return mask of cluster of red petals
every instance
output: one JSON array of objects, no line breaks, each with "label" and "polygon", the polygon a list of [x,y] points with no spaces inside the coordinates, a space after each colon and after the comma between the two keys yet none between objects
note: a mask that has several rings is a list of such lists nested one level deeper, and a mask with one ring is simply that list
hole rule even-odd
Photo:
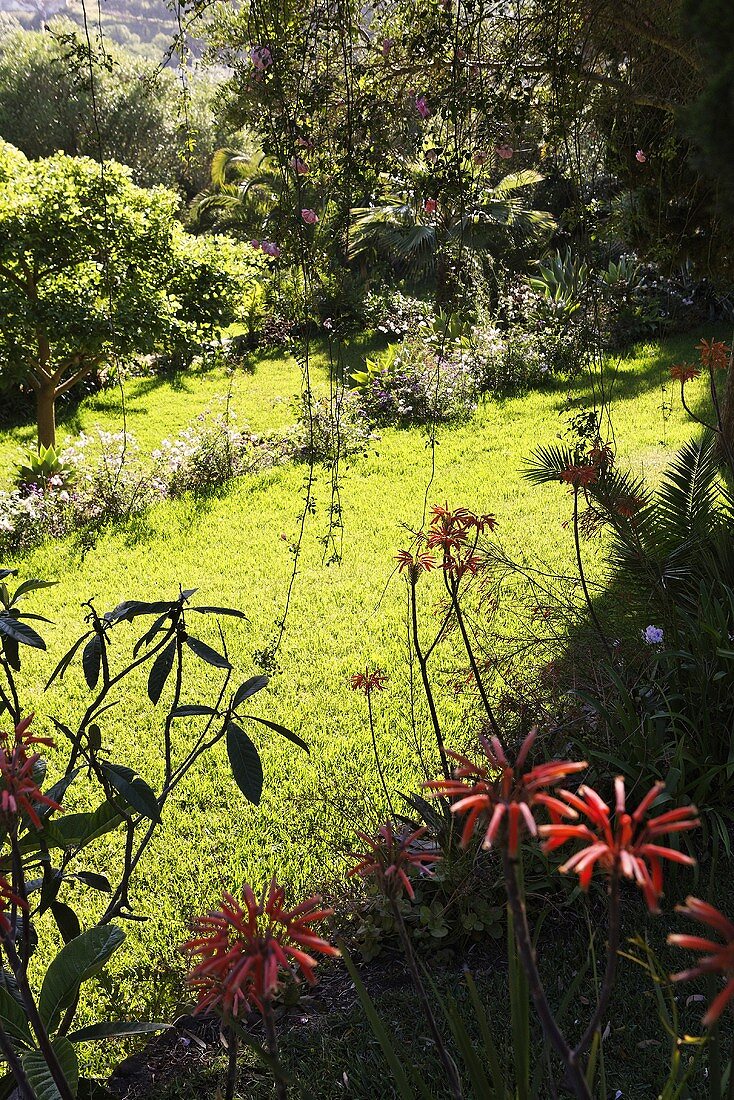
[{"label": "cluster of red petals", "polygon": [[38,753],[31,750],[31,746],[38,744],[53,746],[54,742],[49,738],[32,736],[28,731],[34,715],[30,714],[17,725],[12,736],[0,730],[0,814],[5,821],[16,818],[20,814],[25,814],[37,829],[43,827],[38,812],[38,805],[44,805],[60,811],[62,806],[41,792],[34,779],[34,768],[40,758]]},{"label": "cluster of red petals", "polygon": [[679,981],[692,979],[712,973],[725,974],[728,979],[726,986],[712,1001],[703,1019],[704,1027],[713,1025],[734,996],[734,924],[715,907],[699,899],[689,896],[685,905],[676,907],[678,912],[711,928],[723,938],[723,943],[699,936],[683,934],[672,934],[668,936],[668,943],[685,949],[703,953],[704,957],[691,969],[672,975],[673,980]]},{"label": "cluster of red petals", "polygon": [[554,820],[577,818],[576,811],[549,792],[568,776],[587,769],[588,763],[555,760],[526,769],[527,756],[538,734],[535,728],[525,739],[512,765],[508,759],[498,739],[480,739],[488,765],[475,763],[463,755],[452,752],[448,753],[458,764],[452,779],[434,780],[425,785],[436,795],[457,799],[451,807],[452,813],[466,815],[460,843],[467,847],[479,821],[484,829],[483,847],[488,848],[496,845],[505,825],[508,851],[512,858],[517,857],[522,831],[527,830],[533,837],[539,834],[533,811],[541,806],[546,808]]},{"label": "cluster of red petals", "polygon": [[677,380],[683,385],[700,376],[701,370],[692,364],[679,364],[673,366],[670,370],[670,375],[673,380]]},{"label": "cluster of red petals", "polygon": [[699,352],[701,362],[703,366],[713,369],[726,369],[729,362],[729,357],[731,350],[724,342],[714,340],[708,341],[701,339],[700,343],[695,347]]},{"label": "cluster of red petals", "polygon": [[379,829],[375,838],[359,831],[357,835],[367,846],[369,851],[351,854],[360,862],[348,872],[348,878],[355,875],[374,878],[382,892],[389,896],[397,897],[404,891],[410,899],[414,899],[414,890],[407,873],[412,866],[425,870],[426,865],[435,863],[439,857],[437,851],[423,849],[417,845],[427,831],[426,827],[398,835],[389,821]]},{"label": "cluster of red petals", "polygon": [[309,952],[335,956],[340,952],[316,933],[311,925],[332,915],[333,910],[321,908],[321,899],[317,896],[310,897],[292,909],[285,909],[285,891],[273,879],[263,901],[259,903],[250,885],[245,884],[242,894],[244,906],[228,893],[223,894],[222,909],[195,918],[191,926],[194,936],[181,947],[195,962],[187,977],[188,984],[198,991],[197,1012],[211,1007],[227,1019],[236,1019],[252,1006],[262,1012],[278,989],[284,972],[298,969],[310,984],[314,984],[316,961]]},{"label": "cluster of red petals", "polygon": [[694,828],[700,824],[693,806],[680,807],[646,820],[647,813],[665,786],[661,781],[655,784],[631,814],[627,810],[623,777],[615,779],[615,807],[613,815],[609,805],[591,788],[583,786],[575,793],[565,790],[559,792],[560,799],[588,823],[570,824],[557,821],[539,828],[540,834],[546,838],[543,848],[546,852],[555,850],[570,841],[580,841],[583,847],[560,867],[562,873],[573,871],[578,874],[582,890],[588,888],[597,865],[608,874],[619,874],[635,882],[641,889],[649,910],[657,913],[663,889],[662,860],[691,865],[695,863],[692,857],[658,843],[659,838]]},{"label": "cluster of red petals", "polygon": [[496,517],[492,514],[476,514],[465,508],[461,507],[451,510],[447,506],[435,505],[431,508],[430,526],[424,538],[429,549],[439,549],[442,553],[444,570],[457,577],[467,574],[476,575],[482,564],[482,558],[474,552],[479,535],[487,531],[493,531],[497,525]]},{"label": "cluster of red petals", "polygon": [[615,509],[618,515],[625,518],[633,518],[639,511],[645,502],[643,498],[630,496],[620,499],[616,504]]},{"label": "cluster of red petals", "polygon": [[615,455],[614,451],[611,445],[598,443],[588,452],[588,457],[591,464],[602,468],[607,469],[614,465]]},{"label": "cluster of red petals", "polygon": [[20,908],[27,909],[29,905],[24,900],[14,894],[8,881],[2,876],[0,876],[0,933],[7,936],[11,931],[11,926],[9,921],[5,914],[5,910],[12,905]]},{"label": "cluster of red petals", "polygon": [[576,488],[583,487],[596,483],[599,477],[599,470],[598,466],[589,464],[583,464],[579,465],[570,465],[560,472],[560,479]]},{"label": "cluster of red petals", "polygon": [[358,673],[353,675],[350,679],[350,683],[352,690],[360,690],[367,696],[371,694],[373,690],[383,690],[387,679],[387,675],[384,671],[377,669],[370,671],[366,668],[364,673]]},{"label": "cluster of red petals", "polygon": [[415,580],[423,572],[428,572],[436,568],[437,564],[434,556],[427,552],[417,552],[414,556],[409,550],[400,550],[396,556],[396,561],[399,563],[398,570],[402,574],[406,569]]}]

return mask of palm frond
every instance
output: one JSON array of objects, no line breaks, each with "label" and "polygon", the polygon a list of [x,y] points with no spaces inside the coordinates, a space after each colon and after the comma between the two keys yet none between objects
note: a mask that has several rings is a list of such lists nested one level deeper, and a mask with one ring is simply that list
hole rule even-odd
[{"label": "palm frond", "polygon": [[526,461],[526,468],[523,474],[524,478],[534,484],[546,484],[552,482],[559,482],[561,473],[576,462],[576,456],[573,450],[567,444],[553,444],[546,446],[539,446],[532,451],[530,456]]}]

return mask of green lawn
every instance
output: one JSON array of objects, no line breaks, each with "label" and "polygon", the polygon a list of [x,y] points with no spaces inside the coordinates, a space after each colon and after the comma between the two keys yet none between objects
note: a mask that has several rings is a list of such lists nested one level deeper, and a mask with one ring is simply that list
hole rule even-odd
[{"label": "green lawn", "polygon": [[[383,814],[363,703],[349,688],[349,676],[367,663],[385,668],[391,680],[377,704],[379,736],[390,786],[400,790],[415,789],[418,773],[406,700],[405,593],[401,580],[393,575],[393,555],[408,540],[400,524],[421,525],[425,498],[497,514],[500,538],[511,553],[541,558],[555,567],[572,569],[572,543],[562,524],[568,515],[568,499],[561,487],[538,489],[522,479],[522,461],[536,444],[553,441],[564,428],[565,388],[559,384],[516,399],[484,403],[470,422],[439,431],[431,486],[431,453],[423,430],[385,430],[369,454],[352,459],[342,470],[343,556],[341,566],[322,565],[331,473],[317,470],[315,514],[309,518],[280,661],[281,672],[261,696],[257,711],[291,727],[311,745],[310,757],[275,736],[252,731],[263,754],[266,787],[259,809],[246,805],[229,775],[222,746],[197,767],[169,804],[161,832],[140,869],[133,893],[136,909],[150,920],[125,926],[129,938],[96,990],[95,1014],[169,1015],[179,1000],[182,961],[177,953],[189,916],[246,879],[259,887],[274,873],[298,893],[342,876],[354,826]],[[26,706],[62,717],[78,713],[87,693],[78,668],[42,699],[43,678],[82,626],[81,602],[92,596],[101,611],[124,599],[176,595],[179,585],[199,588],[204,601],[242,607],[251,621],[226,627],[231,657],[243,678],[257,671],[252,656],[270,641],[282,610],[292,562],[288,546],[297,533],[306,467],[287,466],[244,479],[222,494],[159,504],[146,518],[102,534],[96,546],[83,555],[73,540],[48,543],[17,564],[23,575],[57,579],[42,601],[56,625],[46,628],[50,654],[27,662],[24,678]],[[695,335],[645,347],[614,365],[611,393],[619,461],[655,474],[692,431],[674,393],[671,412],[664,418],[662,390],[670,364],[690,355]],[[138,379],[126,385],[127,422],[145,451],[174,434],[226,393],[229,379],[214,370],[176,380]],[[112,758],[138,768],[154,786],[160,773],[161,731],[157,711],[147,702],[142,679],[127,688],[104,722],[104,740]],[[301,372],[293,361],[272,355],[262,358],[253,374],[237,372],[232,380],[232,407],[256,430],[266,430],[291,423],[290,399],[300,390]],[[82,402],[60,431],[121,428],[120,396],[111,389]],[[457,740],[469,740],[465,716],[447,692],[441,702]],[[0,470],[20,443],[30,440],[30,428],[19,428],[0,438]],[[189,702],[211,691],[204,665],[197,662],[189,688]],[[328,387],[324,350],[312,363],[314,386]],[[99,858],[117,851],[110,840]],[[438,654],[437,669],[451,662]]]}]

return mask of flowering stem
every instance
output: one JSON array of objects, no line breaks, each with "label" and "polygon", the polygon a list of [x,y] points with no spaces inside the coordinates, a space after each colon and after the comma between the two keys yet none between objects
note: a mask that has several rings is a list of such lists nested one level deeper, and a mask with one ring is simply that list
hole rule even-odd
[{"label": "flowering stem", "polygon": [[458,581],[453,583],[447,577],[446,582],[464,645],[468,655],[473,676],[478,689],[494,735],[502,742],[501,730],[496,720],[479,671],[458,598]]},{"label": "flowering stem", "polygon": [[265,1030],[267,1049],[275,1064],[275,1093],[277,1100],[287,1100],[286,1085],[281,1076],[278,1061],[278,1042],[272,1003],[269,998],[263,1001],[263,1018]]},{"label": "flowering stem", "polygon": [[234,1028],[230,1027],[227,1031],[228,1065],[225,1092],[225,1100],[234,1100],[237,1076],[238,1039]]},{"label": "flowering stem", "polygon": [[417,615],[416,582],[411,576],[409,595],[412,629],[412,637],[413,645],[420,670],[423,685],[435,734],[441,762],[442,770],[445,778],[449,779],[451,774],[449,767],[442,733],[433,696],[427,669],[427,659],[424,655],[420,646]]},{"label": "flowering stem", "polygon": [[446,1075],[450,1095],[456,1100],[462,1100],[463,1096],[462,1088],[456,1067],[447,1050],[436,1021],[419,969],[409,934],[396,901],[391,898],[390,903],[409,970],[433,1039],[440,1060]]},{"label": "flowering stem", "polygon": [[368,690],[366,694],[369,722],[373,749],[376,765],[381,783],[392,817],[395,818],[395,813],[386,782],[381,763],[376,740],[371,700],[371,692]]},{"label": "flowering stem", "polygon": [[595,1011],[581,1039],[574,1049],[574,1056],[578,1059],[585,1051],[592,1041],[595,1033],[601,1024],[607,1009],[615,979],[618,954],[620,931],[619,876],[618,870],[614,870],[611,875],[609,889],[609,919],[607,957],[606,967]]},{"label": "flowering stem", "polygon": [[36,1100],[19,1057],[7,1033],[0,1022],[0,1051],[12,1074],[20,1100]]},{"label": "flowering stem", "polygon": [[503,864],[505,885],[508,901],[513,918],[516,940],[520,957],[528,982],[528,986],[546,1038],[556,1051],[566,1067],[568,1083],[578,1100],[591,1100],[591,1094],[577,1060],[576,1052],[570,1048],[559,1028],[547,1000],[538,969],[527,921],[526,909],[518,885],[516,861],[511,858],[506,848],[503,848]]},{"label": "flowering stem", "polygon": [[614,657],[593,605],[587,585],[581,552],[578,516],[578,487],[574,486],[573,530],[578,572],[585,600],[590,616],[610,660],[613,661]]}]

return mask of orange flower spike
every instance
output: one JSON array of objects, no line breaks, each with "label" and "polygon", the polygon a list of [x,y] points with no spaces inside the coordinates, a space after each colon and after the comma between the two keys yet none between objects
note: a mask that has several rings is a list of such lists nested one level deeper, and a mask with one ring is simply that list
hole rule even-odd
[{"label": "orange flower spike", "polygon": [[731,350],[724,342],[714,340],[708,341],[701,339],[700,343],[695,347],[699,352],[700,358],[703,365],[712,369],[726,369],[729,363],[729,357]]},{"label": "orange flower spike", "polygon": [[317,934],[311,925],[332,915],[332,910],[321,908],[319,896],[309,897],[291,910],[285,910],[285,892],[273,878],[263,903],[258,903],[252,888],[244,884],[241,905],[230,893],[224,893],[220,909],[198,917],[191,923],[194,936],[181,948],[193,959],[200,958],[191,968],[187,981],[200,994],[195,1012],[213,1007],[226,1018],[237,1019],[247,1008],[254,1007],[262,1011],[280,986],[282,973],[296,966],[311,985],[315,982],[316,961],[308,952],[337,956],[339,950]]},{"label": "orange flower spike", "polygon": [[451,779],[431,781],[425,785],[434,795],[457,799],[450,808],[453,813],[466,815],[460,842],[466,848],[479,822],[484,830],[483,848],[495,847],[500,840],[505,823],[508,851],[512,858],[517,857],[523,830],[534,836],[539,832],[532,810],[539,805],[547,808],[553,820],[577,817],[575,810],[548,792],[547,788],[552,788],[570,775],[586,769],[587,762],[552,761],[524,771],[528,755],[537,735],[534,728],[523,742],[512,765],[497,737],[479,739],[489,765],[478,764],[455,752],[447,753],[458,764]]},{"label": "orange flower spike", "polygon": [[670,370],[670,375],[673,380],[677,380],[683,385],[700,376],[701,372],[700,369],[690,364],[674,365]]},{"label": "orange flower spike", "polygon": [[582,785],[577,794],[561,790],[558,795],[589,824],[568,825],[558,822],[540,826],[539,833],[545,837],[544,850],[549,853],[570,841],[580,841],[584,846],[560,867],[562,873],[577,872],[582,889],[587,889],[597,865],[607,873],[619,873],[635,882],[642,890],[649,909],[657,912],[663,889],[662,860],[688,865],[695,864],[693,858],[677,850],[655,843],[656,838],[696,827],[700,824],[693,806],[677,808],[645,821],[646,814],[664,788],[664,783],[655,783],[631,815],[627,812],[624,780],[619,776],[615,781],[615,808],[613,821],[610,808],[593,789]]},{"label": "orange flower spike", "polygon": [[402,836],[396,835],[390,821],[379,829],[375,838],[359,831],[357,835],[370,849],[366,852],[351,854],[361,862],[348,871],[348,877],[359,875],[364,878],[373,877],[385,895],[400,895],[403,889],[411,901],[416,897],[407,872],[412,865],[428,873],[424,865],[437,862],[439,855],[436,851],[426,851],[416,847],[416,843],[426,834],[427,828],[423,827]]},{"label": "orange flower spike", "polygon": [[734,924],[722,913],[712,905],[689,895],[684,906],[675,907],[681,914],[706,925],[721,936],[725,943],[694,935],[672,934],[668,936],[668,944],[704,954],[697,965],[685,971],[671,975],[673,981],[683,981],[714,973],[722,974],[728,978],[727,984],[711,1003],[702,1021],[707,1028],[715,1023],[734,996]]}]

